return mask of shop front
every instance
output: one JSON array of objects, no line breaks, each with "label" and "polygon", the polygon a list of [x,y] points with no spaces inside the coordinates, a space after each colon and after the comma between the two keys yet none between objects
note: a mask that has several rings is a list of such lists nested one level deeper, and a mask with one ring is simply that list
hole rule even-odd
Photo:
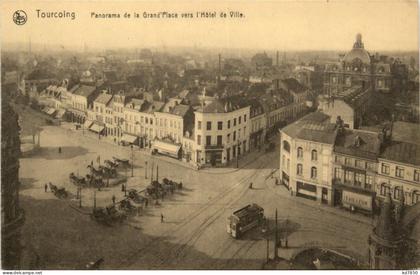
[{"label": "shop front", "polygon": [[137,145],[138,141],[138,137],[133,135],[125,134],[124,133],[120,140],[120,143],[125,146],[132,145]]},{"label": "shop front", "polygon": [[339,186],[335,185],[335,204],[343,207],[352,211],[358,211],[369,214],[373,212],[374,208],[374,193],[367,190],[360,189],[349,186],[345,186],[341,185]]},{"label": "shop front", "polygon": [[222,149],[220,150],[206,150],[205,153],[206,164],[209,164],[214,167],[215,166],[220,166],[222,163],[222,157],[223,151]]},{"label": "shop front", "polygon": [[181,155],[180,154],[181,145],[169,143],[163,141],[157,140],[156,139],[153,143],[152,149],[152,153],[157,153],[165,155],[178,159],[180,159]]},{"label": "shop front", "polygon": [[302,197],[307,198],[312,200],[316,200],[317,198],[317,190],[316,185],[311,184],[298,181],[297,182],[297,186],[296,195]]}]

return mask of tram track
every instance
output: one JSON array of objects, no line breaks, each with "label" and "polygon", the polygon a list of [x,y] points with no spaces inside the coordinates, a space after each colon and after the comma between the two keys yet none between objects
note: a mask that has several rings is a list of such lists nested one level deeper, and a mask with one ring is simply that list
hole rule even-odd
[{"label": "tram track", "polygon": [[[240,178],[237,183],[224,190],[215,197],[198,209],[191,214],[184,218],[182,222],[174,228],[170,228],[161,235],[157,237],[152,237],[150,241],[143,246],[142,248],[135,251],[126,258],[126,260],[121,263],[121,266],[126,267],[132,264],[137,260],[139,255],[140,255],[155,244],[155,242],[162,238],[167,237],[179,231],[184,228],[188,225],[197,217],[201,214],[203,214],[203,210],[213,205],[220,205],[215,202],[219,202],[232,192],[239,186],[244,184],[252,177],[259,173],[259,169],[266,165],[267,158],[249,175],[246,175]],[[208,217],[201,223],[197,229],[192,232],[190,236],[186,241],[182,242],[181,247],[176,250],[178,253],[174,255],[179,255],[181,251],[185,250],[187,246],[194,238],[198,239],[202,232],[220,216],[222,212],[217,216],[220,210],[215,211],[212,215]],[[164,256],[160,252],[157,258],[160,258],[160,263],[168,263]],[[179,244],[174,244],[170,250],[174,250],[175,247],[179,246]],[[227,205],[223,204],[219,204],[225,206],[221,208],[223,212]]]}]

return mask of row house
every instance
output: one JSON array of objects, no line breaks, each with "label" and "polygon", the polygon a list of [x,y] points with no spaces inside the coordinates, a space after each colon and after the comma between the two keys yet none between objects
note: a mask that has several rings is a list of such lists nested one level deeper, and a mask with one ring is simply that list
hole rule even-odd
[{"label": "row house", "polygon": [[[189,141],[188,138],[190,138],[194,122],[194,116],[193,109],[188,105],[181,104],[177,101],[173,101],[169,100],[159,111],[155,112],[156,126],[156,138],[153,144],[153,152],[163,154],[179,159],[184,159],[189,162],[191,159],[191,154],[194,148]],[[185,147],[181,147],[184,143]],[[184,142],[184,136],[186,139]]]},{"label": "row house", "polygon": [[196,160],[199,165],[218,166],[226,165],[227,163],[243,154],[249,150],[249,136],[251,123],[250,120],[250,106],[248,102],[240,97],[230,97],[215,100],[211,103],[207,105],[203,105],[194,112],[195,116],[194,131],[196,146]]},{"label": "row house", "polygon": [[93,86],[80,85],[76,85],[70,90],[71,94],[71,99],[72,107],[67,110],[70,114],[71,121],[81,124],[85,122],[88,116],[88,110],[93,104],[93,102],[97,96],[98,96],[99,92],[97,88]]},{"label": "row house", "polygon": [[331,123],[329,116],[320,112],[314,112],[291,124],[282,129],[280,133],[280,181],[294,194],[334,205],[369,213],[377,209],[389,193],[395,201],[404,201],[408,206],[420,202],[420,150],[418,145],[409,142],[392,140],[392,129],[383,129],[381,133],[344,128],[344,121],[339,117],[335,124]]}]

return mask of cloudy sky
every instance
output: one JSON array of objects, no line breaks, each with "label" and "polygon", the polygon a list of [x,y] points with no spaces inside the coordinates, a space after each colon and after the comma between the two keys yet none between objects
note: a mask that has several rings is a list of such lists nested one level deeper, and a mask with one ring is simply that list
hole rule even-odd
[{"label": "cloudy sky", "polygon": [[[418,50],[418,1],[381,0],[315,1],[219,1],[215,3],[199,1],[146,1],[108,1],[104,2],[86,1],[47,2],[33,1],[4,1],[0,3],[1,41],[6,44],[21,42],[27,43],[30,39],[34,44],[61,45],[66,48],[82,48],[85,42],[88,47],[108,48],[106,47],[190,46],[292,50],[348,50],[353,44],[356,33],[361,32],[366,48],[374,51],[395,50]],[[195,13],[200,11],[223,12],[237,11],[244,14],[245,18],[187,19],[183,18],[173,19],[145,19],[142,14],[160,12]],[[54,12],[67,11],[76,13],[75,21],[69,18],[53,19],[37,18],[37,8],[43,12]],[[140,14],[141,18],[95,19],[91,17],[91,12],[100,13],[119,13],[123,18],[124,12]],[[24,10],[28,16],[27,24],[19,26],[12,21],[15,10]]]}]

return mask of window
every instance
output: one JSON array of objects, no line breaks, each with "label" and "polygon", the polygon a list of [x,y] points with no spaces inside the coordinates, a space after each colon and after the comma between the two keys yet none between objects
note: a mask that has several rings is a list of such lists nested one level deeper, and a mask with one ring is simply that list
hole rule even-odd
[{"label": "window", "polygon": [[298,158],[302,158],[303,156],[303,149],[300,147],[298,147],[297,152],[297,156]]},{"label": "window", "polygon": [[230,120],[228,120],[227,123],[227,128],[230,129]]},{"label": "window", "polygon": [[222,130],[223,128],[223,122],[219,121],[218,124],[218,130]]},{"label": "window", "polygon": [[389,165],[383,164],[382,163],[381,171],[383,174],[387,174],[388,175],[390,171],[390,169]]},{"label": "window", "polygon": [[236,126],[236,118],[234,118],[233,126]]},{"label": "window", "polygon": [[414,191],[412,197],[412,203],[415,204],[419,202],[420,202],[420,192],[416,191]]},{"label": "window", "polygon": [[373,171],[375,171],[375,164],[371,162],[367,162],[366,165],[367,169]]},{"label": "window", "polygon": [[370,190],[372,189],[373,181],[373,176],[369,175],[366,175],[366,179],[365,186],[366,189]]},{"label": "window", "polygon": [[342,160],[340,156],[335,156],[335,162],[337,163],[341,163]]},{"label": "window", "polygon": [[365,161],[359,160],[355,160],[355,166],[360,168],[364,168],[365,167],[364,162]]},{"label": "window", "polygon": [[227,143],[230,143],[230,134],[228,134],[227,137]]},{"label": "window", "polygon": [[211,136],[206,136],[206,145],[211,145]]},{"label": "window", "polygon": [[148,124],[148,117],[145,117],[145,123]]},{"label": "window", "polygon": [[334,173],[334,177],[335,179],[339,179],[342,180],[343,174],[343,170],[340,168],[335,168]]},{"label": "window", "polygon": [[313,161],[317,161],[317,151],[316,150],[312,150],[311,155],[312,162]]},{"label": "window", "polygon": [[220,146],[222,145],[222,137],[223,136],[219,135],[217,137],[217,145]]},{"label": "window", "polygon": [[352,162],[350,158],[345,158],[345,165],[351,166],[352,164]]},{"label": "window", "polygon": [[283,149],[288,152],[290,153],[290,145],[287,141],[283,141]]},{"label": "window", "polygon": [[174,127],[173,126],[173,122],[174,121],[170,120],[170,128]]},{"label": "window", "polygon": [[238,120],[238,124],[241,124],[241,117],[239,117]]},{"label": "window", "polygon": [[311,170],[311,177],[312,179],[316,179],[317,177],[317,168],[316,167],[312,167]]},{"label": "window", "polygon": [[233,141],[237,140],[236,139],[236,131],[234,131],[233,134]]},{"label": "window", "polygon": [[297,164],[297,175],[302,175],[303,173],[303,168],[302,164]]},{"label": "window", "polygon": [[150,118],[150,125],[153,125],[153,118]]},{"label": "window", "polygon": [[394,190],[394,199],[399,200],[402,198],[403,194],[403,192],[401,188],[400,187],[396,187]]},{"label": "window", "polygon": [[361,187],[363,182],[364,175],[360,173],[355,173],[355,179],[354,184],[359,187]]},{"label": "window", "polygon": [[247,116],[245,113],[244,118],[244,122],[246,122]]},{"label": "window", "polygon": [[390,187],[388,186],[384,183],[381,185],[380,193],[382,196],[386,196],[389,192],[390,194]]},{"label": "window", "polygon": [[397,165],[396,170],[395,176],[400,178],[404,178],[404,168],[398,166]]},{"label": "window", "polygon": [[353,181],[353,172],[349,171],[346,170],[344,173],[344,182],[348,183],[352,183]]},{"label": "window", "polygon": [[414,181],[420,182],[420,171],[416,170],[414,172]]},{"label": "window", "polygon": [[197,135],[197,144],[200,145],[201,145],[201,135]]},{"label": "window", "polygon": [[197,129],[200,130],[201,130],[202,124],[201,120],[200,122],[199,120],[197,123]]},{"label": "window", "polygon": [[211,122],[207,122],[206,127],[207,130],[211,130],[211,125],[212,123]]}]

